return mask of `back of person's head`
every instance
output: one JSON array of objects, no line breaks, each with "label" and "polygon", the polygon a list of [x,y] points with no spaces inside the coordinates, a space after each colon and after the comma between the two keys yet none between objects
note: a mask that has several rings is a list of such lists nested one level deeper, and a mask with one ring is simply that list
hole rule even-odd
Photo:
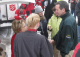
[{"label": "back of person's head", "polygon": [[55,5],[59,5],[58,4],[60,5],[60,9],[63,9],[64,8],[66,12],[69,11],[69,6],[67,2],[65,1],[58,1],[58,3],[57,1]]},{"label": "back of person's head", "polygon": [[27,8],[27,4],[21,4],[21,6],[22,6],[26,9]]},{"label": "back of person's head", "polygon": [[40,22],[40,16],[37,14],[33,13],[31,14],[30,14],[26,20],[26,24],[28,28],[30,27],[34,27],[36,24]]},{"label": "back of person's head", "polygon": [[43,10],[41,6],[36,6],[35,9],[35,13],[37,13],[37,14],[41,12],[43,12]]},{"label": "back of person's head", "polygon": [[12,28],[14,32],[14,33],[18,33],[21,32],[22,27],[23,27],[25,22],[23,21],[25,20],[14,20],[12,23]]}]

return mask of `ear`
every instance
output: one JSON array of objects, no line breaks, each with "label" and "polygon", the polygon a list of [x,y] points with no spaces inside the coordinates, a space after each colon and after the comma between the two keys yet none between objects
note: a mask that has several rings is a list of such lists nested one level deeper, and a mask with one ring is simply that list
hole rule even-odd
[{"label": "ear", "polygon": [[66,12],[65,8],[61,9],[64,11],[62,12]]}]

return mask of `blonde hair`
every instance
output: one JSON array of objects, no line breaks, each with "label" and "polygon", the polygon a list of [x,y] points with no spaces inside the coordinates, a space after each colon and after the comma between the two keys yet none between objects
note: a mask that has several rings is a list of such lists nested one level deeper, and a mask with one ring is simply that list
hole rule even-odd
[{"label": "blonde hair", "polygon": [[12,28],[14,32],[15,33],[19,33],[20,32],[22,27],[23,27],[23,21],[25,24],[24,20],[14,20],[12,23]]},{"label": "blonde hair", "polygon": [[40,23],[40,16],[37,14],[34,13],[30,14],[26,20],[26,25],[29,27],[34,27],[39,21]]}]

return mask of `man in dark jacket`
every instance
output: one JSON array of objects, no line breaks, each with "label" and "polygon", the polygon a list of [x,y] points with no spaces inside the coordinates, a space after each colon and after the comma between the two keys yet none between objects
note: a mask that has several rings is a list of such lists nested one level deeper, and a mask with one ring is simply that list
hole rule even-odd
[{"label": "man in dark jacket", "polygon": [[[59,49],[62,57],[68,57],[71,56],[69,57],[73,56],[68,54],[70,54],[70,51],[74,50],[75,47],[77,43],[77,26],[75,18],[69,13],[69,4],[68,6],[67,2],[63,1],[60,1],[56,3],[55,8],[56,10],[55,11],[56,15],[60,16],[62,18],[62,22],[61,22],[59,31],[55,37],[53,38],[56,43],[57,47],[56,45],[57,49]],[[68,56],[68,55],[69,55],[70,56]]]}]

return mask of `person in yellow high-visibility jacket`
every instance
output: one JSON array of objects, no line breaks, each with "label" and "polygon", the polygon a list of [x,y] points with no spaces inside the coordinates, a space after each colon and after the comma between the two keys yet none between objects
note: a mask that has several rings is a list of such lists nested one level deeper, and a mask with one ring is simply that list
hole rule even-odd
[{"label": "person in yellow high-visibility jacket", "polygon": [[50,43],[52,43],[53,45],[54,52],[53,50],[54,54],[54,57],[60,57],[61,55],[60,56],[60,51],[56,48],[56,44],[54,43],[53,43],[53,39],[56,34],[57,34],[59,30],[59,26],[62,20],[62,18],[56,16],[58,15],[55,15],[55,10],[54,13],[52,17],[51,16],[51,20],[50,18],[48,24],[48,29],[51,30],[52,30],[51,33],[51,38]]}]

